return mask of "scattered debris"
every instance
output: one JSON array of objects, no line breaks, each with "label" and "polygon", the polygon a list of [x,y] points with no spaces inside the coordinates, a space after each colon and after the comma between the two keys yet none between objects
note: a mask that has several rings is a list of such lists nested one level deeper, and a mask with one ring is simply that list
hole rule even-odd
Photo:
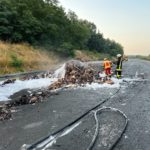
[{"label": "scattered debris", "polygon": [[46,97],[48,97],[54,95],[58,95],[58,92],[54,91],[52,91],[45,89],[38,89],[40,90],[31,91],[27,90],[23,90],[16,93],[12,96],[11,97],[12,100],[0,104],[0,121],[11,119],[12,115],[12,113],[16,112],[15,107],[17,106],[29,104],[33,104],[34,105],[36,103],[44,101]]},{"label": "scattered debris", "polygon": [[[9,98],[13,99],[9,101],[8,104],[3,105],[0,105],[0,120],[10,119],[11,117],[11,113],[15,111],[12,110],[13,107],[23,105],[29,104],[33,104],[44,101],[45,98],[53,95],[57,95],[59,93],[54,90],[64,87],[66,88],[79,86],[83,86],[88,83],[88,84],[95,83],[103,84],[104,83],[113,84],[113,82],[110,78],[109,81],[103,73],[98,73],[99,64],[95,65],[90,65],[90,64],[75,60],[72,60],[63,65],[60,69],[56,70],[55,73],[49,72],[39,74],[31,75],[32,76],[27,75],[23,77],[20,78],[20,80],[27,80],[45,78],[58,78],[58,80],[53,83],[46,89],[47,88],[43,89],[30,90],[26,89],[18,92],[14,94]],[[13,83],[17,80],[15,79],[8,79],[2,83],[2,86],[8,84]],[[96,66],[95,68],[93,67]]]},{"label": "scattered debris", "polygon": [[[20,77],[19,80],[23,81],[28,80],[36,79],[45,78],[51,78],[53,73],[49,71],[48,72],[40,73],[41,74],[28,75]],[[1,84],[3,86],[7,84],[14,83],[15,83],[16,79],[14,78],[12,79],[8,79]]]},{"label": "scattered debris", "polygon": [[49,72],[39,73],[41,74],[29,75],[31,76],[27,75],[22,77],[19,79],[23,81],[26,80],[36,79],[45,78],[51,78],[52,74],[52,72],[48,71]]},{"label": "scattered debris", "polygon": [[[54,95],[58,95],[58,92],[54,91],[50,91],[50,90],[43,89],[43,90],[32,91],[31,93],[31,91],[23,90],[14,94],[13,96],[14,98],[8,102],[3,104],[0,104],[0,121],[11,119],[12,115],[12,113],[16,112],[16,110],[14,108],[17,106],[29,104],[33,104],[34,105],[36,103],[44,101],[46,97],[48,97]],[[23,93],[25,94],[22,94]]]},{"label": "scattered debris", "polygon": [[48,88],[49,90],[53,90],[61,88],[64,84],[65,83],[63,78],[61,79],[57,79],[59,80],[51,84]]},{"label": "scattered debris", "polygon": [[8,105],[9,105],[9,107],[24,105],[29,104],[33,104],[44,101],[45,98],[53,95],[58,95],[58,92],[51,91],[46,89],[39,89],[41,90],[31,91],[23,90],[16,93],[12,96],[11,97],[12,100],[10,101]]},{"label": "scattered debris", "polygon": [[11,118],[11,110],[8,106],[7,108],[7,105],[0,105],[0,121],[2,121],[7,120]]},{"label": "scattered debris", "polygon": [[9,83],[13,83],[17,80],[15,79],[8,79],[2,83],[2,85],[11,84]]}]

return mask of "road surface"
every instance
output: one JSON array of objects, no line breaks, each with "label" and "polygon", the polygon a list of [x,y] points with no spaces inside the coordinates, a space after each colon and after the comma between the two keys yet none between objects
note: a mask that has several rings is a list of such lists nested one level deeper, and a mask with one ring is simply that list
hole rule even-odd
[{"label": "road surface", "polygon": [[[17,107],[17,112],[14,112],[11,120],[0,122],[0,150],[19,150],[23,144],[30,144],[34,143],[40,139],[58,130],[71,122],[83,114],[88,110],[107,98],[111,97],[107,102],[103,104],[100,108],[104,107],[112,107],[118,109],[124,113],[125,113],[128,118],[129,122],[126,130],[124,134],[121,139],[114,148],[114,150],[150,150],[150,141],[149,143],[150,135],[150,79],[150,62],[136,59],[132,59],[124,63],[124,68],[123,70],[124,78],[133,78],[138,75],[144,79],[137,81],[130,81],[124,82],[117,94],[113,95],[118,89],[114,88],[104,89],[106,88],[96,89],[98,90],[73,89],[60,91],[58,95],[51,96],[44,102],[33,105],[28,105]],[[84,123],[82,127],[78,129],[74,129],[73,132],[69,133],[69,136],[62,138],[54,145],[53,149],[66,150],[86,149],[89,144],[94,133],[94,129],[95,125],[93,119],[87,116],[84,119]],[[104,118],[109,116],[111,118],[111,113],[103,115],[100,118],[104,123],[105,119]],[[120,125],[122,121],[124,121],[120,119],[116,120],[117,125]],[[98,142],[97,140],[96,145],[93,149],[98,149],[99,140]],[[113,119],[118,118],[113,115],[112,116]],[[88,138],[88,131],[91,131]],[[66,147],[63,145],[67,145]]]}]

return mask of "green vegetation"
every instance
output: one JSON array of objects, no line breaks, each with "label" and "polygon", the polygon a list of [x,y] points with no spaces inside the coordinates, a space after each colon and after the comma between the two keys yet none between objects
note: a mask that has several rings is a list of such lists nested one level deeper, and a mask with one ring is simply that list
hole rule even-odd
[{"label": "green vegetation", "polygon": [[96,51],[82,50],[83,51],[79,50],[75,50],[75,59],[77,59],[83,61],[97,61],[95,60],[99,61],[97,60],[103,60],[105,58],[113,58],[108,54],[106,54],[100,53]]},{"label": "green vegetation", "polygon": [[[58,4],[60,3],[56,0],[0,0],[0,40],[4,41],[8,41],[12,43],[18,43],[23,42],[28,43],[34,46],[43,47],[50,51],[54,51],[64,56],[68,56],[75,57],[74,49],[87,50],[92,52],[105,53],[114,56],[118,53],[123,53],[123,47],[118,43],[112,40],[104,38],[102,33],[98,32],[98,30],[95,24],[88,21],[79,19],[77,15],[74,12],[70,11],[66,13],[63,7]],[[20,61],[16,58],[13,57],[14,65],[22,65]]]},{"label": "green vegetation", "polygon": [[150,61],[150,55],[148,56],[137,55],[133,58],[137,58],[146,60]]},{"label": "green vegetation", "polygon": [[23,64],[23,61],[20,59],[14,54],[12,55],[11,56],[11,60],[12,58],[11,65],[12,67],[21,68]]}]

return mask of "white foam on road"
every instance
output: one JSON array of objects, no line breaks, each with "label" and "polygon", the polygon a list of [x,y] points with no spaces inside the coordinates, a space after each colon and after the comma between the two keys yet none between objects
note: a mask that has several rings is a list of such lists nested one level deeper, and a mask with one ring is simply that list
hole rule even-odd
[{"label": "white foam on road", "polygon": [[96,83],[86,84],[86,85],[82,87],[78,87],[80,88],[87,89],[91,89],[96,90],[100,88],[119,88],[120,87],[120,83],[121,83],[124,81],[121,79],[112,78],[111,80],[115,83],[113,84],[104,83],[102,84]]},{"label": "white foam on road", "polygon": [[[57,81],[58,78],[42,78],[40,79],[35,79],[23,81],[19,80],[16,80],[15,83],[5,84],[7,85],[1,86],[0,87],[0,101],[6,101],[10,100],[9,97],[15,93],[20,91],[24,89],[32,89],[45,88],[47,87],[54,82]],[[119,88],[120,86],[120,84],[123,80],[122,79],[118,80],[119,79],[112,78],[112,79],[114,83],[114,84],[111,85],[106,83],[102,84],[97,83],[87,84],[83,87],[79,87],[77,88],[91,89],[95,90],[99,88]],[[1,85],[4,82],[0,82]]]},{"label": "white foam on road", "polygon": [[[31,89],[42,88],[47,87],[55,81],[58,79],[55,78],[41,78],[41,79],[25,80],[27,81],[16,80],[15,83],[7,84],[3,86],[0,86],[0,96],[0,101],[6,101],[10,100],[9,97],[15,93],[21,90],[26,89]],[[4,82],[0,82],[0,85],[3,83]]]}]

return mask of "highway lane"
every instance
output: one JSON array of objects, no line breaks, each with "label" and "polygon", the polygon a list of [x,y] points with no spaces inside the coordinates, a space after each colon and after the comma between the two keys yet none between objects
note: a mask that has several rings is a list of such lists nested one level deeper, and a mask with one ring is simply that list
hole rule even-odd
[{"label": "highway lane", "polygon": [[[109,97],[119,89],[107,89],[103,88],[97,90],[73,89],[62,91],[57,95],[52,96],[42,103],[39,103],[35,105],[29,105],[17,107],[17,112],[13,113],[13,117],[12,120],[6,121],[0,123],[0,150],[18,150],[24,144],[29,144],[33,143],[39,139],[46,136],[50,133],[54,132],[66,125],[103,100]],[[129,120],[129,124],[127,129],[124,135],[120,141],[115,148],[115,150],[149,150],[150,128],[149,123],[150,125],[150,81],[149,83],[150,75],[150,62],[142,60],[133,59],[124,63],[124,68],[123,70],[124,78],[129,77],[133,77],[144,73],[144,81],[138,82],[130,82],[126,83],[121,89],[118,94],[113,97],[107,102],[103,106],[113,107],[119,109],[124,112],[127,116]],[[61,143],[72,143],[76,144],[78,140],[76,137],[67,139],[66,138],[62,139],[59,146],[55,147],[55,149],[61,149]],[[80,140],[79,144],[80,148],[79,149],[85,148],[86,143],[88,142]],[[79,131],[74,134],[80,133]],[[149,79],[146,82],[145,79]],[[88,128],[91,128],[90,124]]]}]

